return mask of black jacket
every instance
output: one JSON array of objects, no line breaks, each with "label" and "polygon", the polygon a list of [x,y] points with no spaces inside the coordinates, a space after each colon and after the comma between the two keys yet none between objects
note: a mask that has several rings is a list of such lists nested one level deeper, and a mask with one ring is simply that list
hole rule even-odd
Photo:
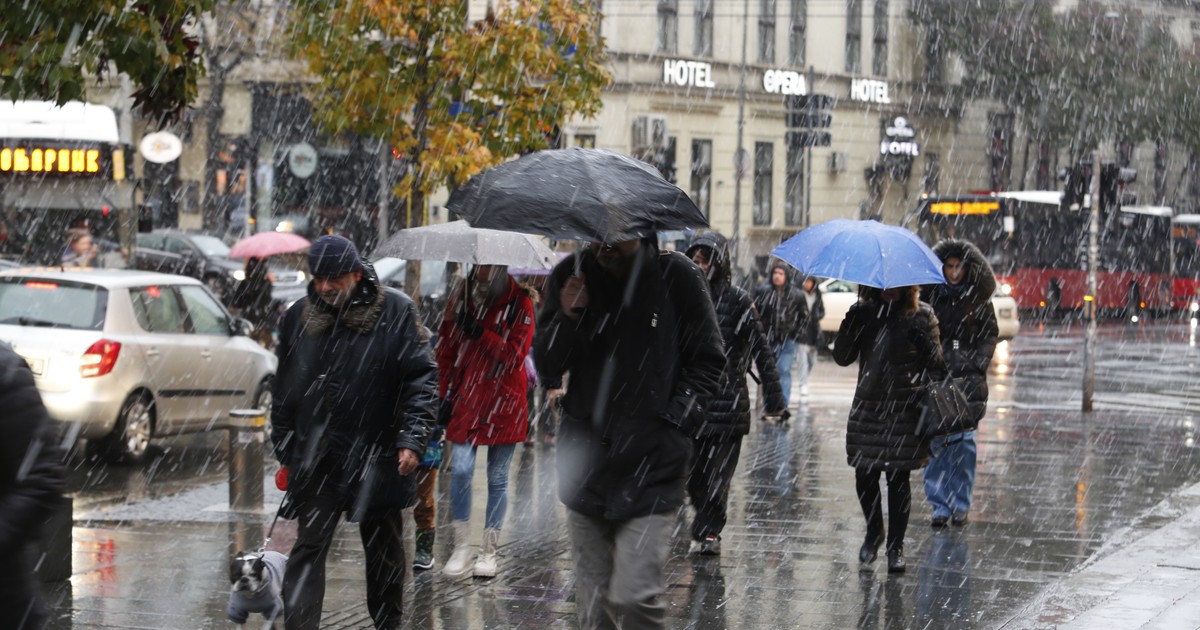
[{"label": "black jacket", "polygon": [[62,454],[55,444],[50,419],[26,362],[5,343],[0,342],[0,410],[0,427],[4,431],[0,443],[0,558],[6,558],[6,567],[0,574],[0,628],[40,627],[42,616],[30,567],[24,563],[24,546],[37,540],[42,528],[62,498],[63,486]]},{"label": "black jacket", "polygon": [[803,332],[803,328],[808,317],[807,304],[799,289],[787,281],[780,290],[776,290],[769,277],[767,282],[759,287],[755,296],[755,302],[770,342],[773,346],[777,346],[787,340],[799,340]]},{"label": "black jacket", "polygon": [[969,242],[958,240],[947,240],[936,244],[934,251],[942,261],[952,257],[959,258],[964,265],[964,280],[958,285],[943,284],[926,287],[922,296],[933,308],[938,320],[943,355],[950,374],[965,381],[964,391],[970,404],[969,420],[976,427],[986,412],[988,396],[987,370],[993,356],[999,332],[991,297],[997,284],[991,267],[978,248]]},{"label": "black jacket", "polygon": [[[822,292],[818,286],[814,286],[813,291],[814,298],[800,326],[799,343],[811,346],[821,346],[820,320],[825,316],[825,309],[823,303]],[[806,300],[803,288],[800,288],[801,298]]]},{"label": "black jacket", "polygon": [[[564,374],[570,373],[569,385],[561,403],[564,412],[558,435],[559,497],[569,509],[594,517],[621,520],[670,511],[681,506],[692,434],[722,373],[724,355],[707,284],[696,266],[679,253],[659,253],[651,244],[643,244],[628,281],[616,279],[599,266],[591,250],[574,254],[561,261],[551,274],[532,350],[541,381],[549,388],[560,386]],[[577,256],[586,279],[590,303],[576,322],[563,314],[559,290],[575,270]]]},{"label": "black jacket", "polygon": [[[289,496],[301,504],[321,486],[344,496],[351,521],[360,520],[363,510],[401,508],[411,505],[416,495],[413,475],[401,477],[397,470],[398,449],[410,449],[420,458],[435,420],[437,371],[429,350],[428,334],[421,326],[411,299],[399,291],[381,287],[369,266],[349,306],[338,313],[319,299],[310,285],[309,295],[292,306],[283,319],[277,351],[279,361],[272,412],[272,441],[278,461],[289,467]],[[290,502],[284,516],[294,517]]]},{"label": "black jacket", "polygon": [[768,413],[781,413],[786,407],[777,370],[775,357],[768,342],[756,309],[748,293],[739,287],[732,286],[727,241],[718,232],[705,232],[695,237],[688,246],[687,255],[691,257],[697,247],[708,247],[710,261],[709,284],[715,311],[725,350],[724,369],[718,386],[713,395],[698,434],[702,438],[736,438],[749,433],[751,424],[751,404],[746,377],[753,361],[758,370],[758,377]]},{"label": "black jacket", "polygon": [[833,346],[833,356],[838,365],[848,365],[857,360],[859,364],[857,385],[848,421],[846,444],[848,463],[852,466],[874,471],[911,470],[924,467],[929,454],[928,444],[917,433],[922,407],[922,396],[927,378],[941,378],[946,372],[941,354],[937,320],[928,304],[920,303],[917,311],[909,314],[892,313],[881,304],[857,302],[851,307],[841,325]]}]

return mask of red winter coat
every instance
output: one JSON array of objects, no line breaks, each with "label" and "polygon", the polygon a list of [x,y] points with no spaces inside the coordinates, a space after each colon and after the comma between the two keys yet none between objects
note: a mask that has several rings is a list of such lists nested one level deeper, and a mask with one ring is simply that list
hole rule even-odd
[{"label": "red winter coat", "polygon": [[534,331],[533,303],[528,290],[509,278],[508,290],[490,306],[479,322],[484,330],[480,337],[471,340],[454,320],[444,321],[439,328],[436,355],[439,371],[439,390],[444,398],[451,389],[452,413],[446,436],[451,442],[478,445],[497,445],[524,442],[528,426],[527,383],[524,361],[529,352]]}]

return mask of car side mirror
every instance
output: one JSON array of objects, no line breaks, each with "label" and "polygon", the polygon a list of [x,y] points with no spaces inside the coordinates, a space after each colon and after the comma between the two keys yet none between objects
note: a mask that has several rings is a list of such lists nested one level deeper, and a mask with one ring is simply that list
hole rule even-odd
[{"label": "car side mirror", "polygon": [[232,335],[251,336],[254,330],[253,324],[247,319],[239,317],[234,317],[232,321],[231,332]]}]

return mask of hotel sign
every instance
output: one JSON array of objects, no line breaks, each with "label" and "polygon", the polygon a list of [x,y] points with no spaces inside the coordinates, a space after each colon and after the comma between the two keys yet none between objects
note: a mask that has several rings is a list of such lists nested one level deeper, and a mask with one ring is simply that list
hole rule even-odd
[{"label": "hotel sign", "polygon": [[715,88],[711,63],[678,59],[665,59],[663,63],[663,84],[686,87]]},{"label": "hotel sign", "polygon": [[889,104],[892,102],[889,96],[888,84],[883,81],[867,79],[852,79],[850,85],[850,99],[855,101],[879,104]]}]

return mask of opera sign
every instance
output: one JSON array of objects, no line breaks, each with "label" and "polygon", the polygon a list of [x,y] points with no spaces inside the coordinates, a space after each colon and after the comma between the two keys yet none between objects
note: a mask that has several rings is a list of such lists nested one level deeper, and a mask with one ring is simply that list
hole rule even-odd
[{"label": "opera sign", "polygon": [[806,77],[797,72],[785,70],[766,70],[763,75],[763,88],[766,93],[801,96],[808,94]]},{"label": "opera sign", "polygon": [[895,156],[905,158],[914,158],[920,155],[919,145],[915,140],[916,131],[904,117],[896,117],[890,124],[886,124],[884,128],[884,138],[880,144],[880,154],[886,156]]}]

